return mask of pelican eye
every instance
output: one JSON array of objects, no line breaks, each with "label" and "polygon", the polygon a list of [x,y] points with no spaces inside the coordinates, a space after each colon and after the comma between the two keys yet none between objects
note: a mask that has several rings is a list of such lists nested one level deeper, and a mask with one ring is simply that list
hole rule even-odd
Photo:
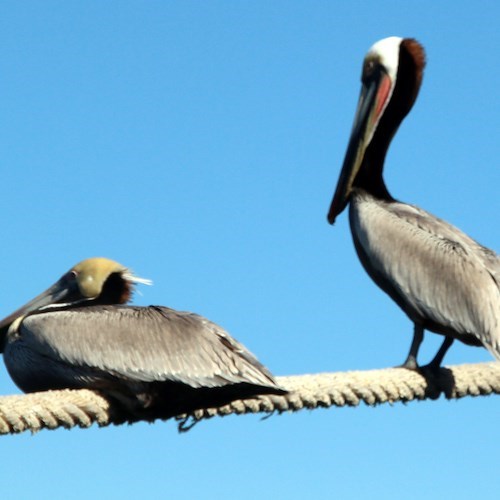
[{"label": "pelican eye", "polygon": [[365,62],[363,70],[363,76],[366,77],[370,76],[374,71],[375,69],[375,61],[372,59],[370,59],[366,61]]},{"label": "pelican eye", "polygon": [[383,67],[379,60],[371,58],[365,61],[363,67],[362,82],[366,84],[368,80],[372,79],[372,78],[383,70]]},{"label": "pelican eye", "polygon": [[70,270],[63,276],[63,280],[70,282],[74,282],[77,278],[78,274],[75,270]]}]

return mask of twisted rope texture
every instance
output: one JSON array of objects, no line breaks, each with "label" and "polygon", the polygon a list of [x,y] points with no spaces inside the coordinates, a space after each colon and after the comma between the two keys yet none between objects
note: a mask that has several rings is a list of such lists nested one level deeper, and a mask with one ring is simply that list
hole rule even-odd
[{"label": "twisted rope texture", "polygon": [[[439,373],[434,375],[398,368],[277,377],[278,383],[290,392],[283,396],[271,395],[236,401],[219,408],[200,409],[191,414],[178,416],[179,430],[187,430],[202,419],[233,414],[282,412],[336,406],[357,406],[362,402],[371,406],[384,403],[407,402],[415,400],[436,399],[442,394],[449,399],[494,394],[500,394],[500,362],[462,365],[439,369]],[[135,417],[123,413],[123,409],[104,395],[88,390],[60,390],[21,395],[0,397],[0,434],[10,434],[28,431],[35,432],[42,429],[71,428],[75,426],[86,428],[96,423],[100,426],[137,421]]]}]

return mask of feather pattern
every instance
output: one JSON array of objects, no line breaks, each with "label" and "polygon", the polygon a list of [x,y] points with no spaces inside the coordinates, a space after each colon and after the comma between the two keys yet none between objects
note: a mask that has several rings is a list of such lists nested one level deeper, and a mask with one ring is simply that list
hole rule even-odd
[{"label": "feather pattern", "polygon": [[21,388],[26,391],[54,388],[54,378],[59,379],[58,386],[71,387],[95,386],[99,382],[104,384],[111,379],[123,379],[131,382],[146,383],[170,381],[185,384],[193,388],[212,388],[241,383],[250,384],[277,389],[276,383],[268,370],[242,345],[216,324],[198,315],[158,306],[143,307],[125,306],[87,306],[89,307],[46,312],[26,316],[14,332],[10,331],[5,354],[6,365],[12,377]]},{"label": "feather pattern", "polygon": [[356,250],[365,269],[378,286],[392,297],[414,322],[432,331],[453,337],[468,343],[482,343],[498,359],[500,359],[500,260],[498,256],[450,224],[417,207],[398,202],[379,199],[358,187],[353,193],[350,205],[350,223]]}]

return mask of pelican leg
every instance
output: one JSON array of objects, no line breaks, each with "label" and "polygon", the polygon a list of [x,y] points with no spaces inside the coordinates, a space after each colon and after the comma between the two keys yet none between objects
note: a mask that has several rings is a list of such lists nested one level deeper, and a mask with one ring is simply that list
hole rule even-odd
[{"label": "pelican leg", "polygon": [[414,334],[412,342],[409,353],[405,362],[400,367],[414,370],[418,369],[417,357],[420,346],[423,340],[424,333],[424,329],[422,326],[415,323],[414,326]]},{"label": "pelican leg", "polygon": [[452,337],[446,336],[440,348],[435,356],[432,360],[427,366],[430,368],[435,370],[439,368],[441,364],[446,353],[452,344],[454,340]]}]

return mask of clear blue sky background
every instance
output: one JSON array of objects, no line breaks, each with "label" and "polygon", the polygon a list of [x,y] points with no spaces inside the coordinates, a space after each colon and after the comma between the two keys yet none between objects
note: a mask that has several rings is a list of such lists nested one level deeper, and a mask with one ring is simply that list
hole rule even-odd
[{"label": "clear blue sky background", "polygon": [[[221,324],[253,351],[277,375],[389,367],[405,360],[413,328],[408,318],[368,279],[355,255],[345,213],[333,228],[326,223],[326,213],[345,151],[358,96],[361,63],[367,49],[380,38],[392,35],[417,37],[428,50],[428,66],[418,103],[398,134],[385,164],[387,184],[397,198],[419,205],[453,223],[489,247],[500,251],[498,143],[500,34],[498,2],[309,1],[127,2],[3,1],[0,7],[0,118],[2,248],[0,316],[4,316],[40,292],[81,259],[101,254],[119,261],[155,282],[135,298],[138,304],[159,304],[198,312]],[[307,411],[262,420],[254,415],[204,421],[187,434],[179,435],[173,422],[0,437],[2,498],[162,498],[415,498],[494,499],[499,490],[500,397],[445,401],[368,408]],[[492,360],[487,351],[455,344],[445,360],[449,364]],[[428,334],[421,358],[429,361],[442,339]],[[19,393],[2,366],[0,373],[0,394]]]}]

